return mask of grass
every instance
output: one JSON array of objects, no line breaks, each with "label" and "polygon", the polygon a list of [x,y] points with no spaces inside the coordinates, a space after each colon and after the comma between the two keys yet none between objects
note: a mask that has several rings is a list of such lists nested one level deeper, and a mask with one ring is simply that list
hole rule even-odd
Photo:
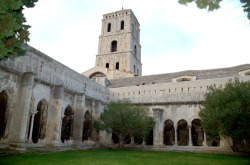
[{"label": "grass", "polygon": [[250,165],[250,158],[245,157],[217,154],[191,153],[171,152],[149,151],[128,151],[106,150],[95,150],[91,151],[74,151],[66,152],[48,153],[32,154],[28,154],[12,156],[0,156],[0,165],[30,165],[28,164],[35,165],[65,165],[76,165],[80,164],[97,165],[127,164],[131,165],[138,164],[146,165],[150,164],[155,165],[165,164],[174,165],[194,165],[198,164],[211,165]]}]

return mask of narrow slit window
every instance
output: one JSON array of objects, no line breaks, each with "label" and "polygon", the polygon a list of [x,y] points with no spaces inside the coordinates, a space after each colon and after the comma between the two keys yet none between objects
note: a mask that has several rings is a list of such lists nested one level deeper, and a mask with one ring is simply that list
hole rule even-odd
[{"label": "narrow slit window", "polygon": [[124,30],[124,21],[121,21],[121,30]]},{"label": "narrow slit window", "polygon": [[108,32],[112,31],[111,30],[111,23],[108,23],[107,33]]},{"label": "narrow slit window", "polygon": [[134,51],[135,57],[137,53],[137,49],[135,44]]}]

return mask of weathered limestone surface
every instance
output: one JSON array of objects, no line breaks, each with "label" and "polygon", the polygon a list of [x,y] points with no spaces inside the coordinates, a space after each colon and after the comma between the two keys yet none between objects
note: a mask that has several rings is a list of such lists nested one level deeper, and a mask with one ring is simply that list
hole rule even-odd
[{"label": "weathered limestone surface", "polygon": [[52,96],[51,103],[50,111],[48,117],[48,121],[50,121],[50,125],[49,123],[48,128],[47,134],[48,138],[47,138],[49,143],[52,143],[52,145],[56,144],[55,145],[60,143],[60,138],[61,132],[60,134],[61,126],[61,121],[64,115],[64,111],[62,111],[62,106],[64,98],[64,87],[60,85],[54,87]]},{"label": "weathered limestone surface", "polygon": [[10,133],[10,142],[23,143],[25,142],[25,134],[27,126],[27,121],[30,107],[30,103],[31,99],[33,86],[34,80],[34,75],[31,73],[25,73],[22,75],[19,93],[19,102],[17,102],[17,105],[15,111],[16,112],[14,116],[13,125],[15,125],[15,127],[13,127]]}]

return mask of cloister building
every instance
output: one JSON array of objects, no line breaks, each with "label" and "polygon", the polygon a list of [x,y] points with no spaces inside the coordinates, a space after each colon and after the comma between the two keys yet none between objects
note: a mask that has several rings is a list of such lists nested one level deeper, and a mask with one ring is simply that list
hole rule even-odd
[{"label": "cloister building", "polygon": [[210,85],[224,86],[228,80],[237,77],[241,81],[250,81],[250,64],[246,64],[227,68],[204,70],[190,70],[181,72],[142,76],[141,50],[140,39],[140,25],[132,10],[128,9],[103,15],[98,51],[95,67],[81,74],[74,71],[29,45],[23,45],[27,51],[26,55],[10,59],[0,61],[0,148],[20,149],[42,147],[74,147],[84,149],[106,147],[115,147],[117,140],[116,135],[108,134],[104,131],[96,132],[93,128],[93,121],[98,119],[104,108],[111,100],[129,99],[132,103],[147,106],[150,110],[150,114],[155,120],[156,124],[146,140],[130,137],[129,143],[124,147],[140,149],[174,150],[197,151],[232,151],[230,146],[250,148],[250,141],[244,141],[244,145],[227,137],[221,139],[209,138],[202,127],[199,115],[200,105]]}]

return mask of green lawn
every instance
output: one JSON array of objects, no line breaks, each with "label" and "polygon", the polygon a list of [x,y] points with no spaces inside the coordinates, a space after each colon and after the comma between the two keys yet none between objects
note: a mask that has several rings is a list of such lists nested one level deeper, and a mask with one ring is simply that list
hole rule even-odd
[{"label": "green lawn", "polygon": [[80,151],[60,152],[54,153],[28,154],[13,156],[0,156],[0,165],[13,165],[17,164],[26,165],[42,165],[46,164],[57,165],[57,164],[62,165],[66,164],[67,165],[87,164],[90,165],[94,164],[99,165],[103,164],[107,165],[118,164],[127,164],[131,165],[138,164],[149,164],[158,165],[162,164],[179,165],[179,164],[186,165],[204,164],[205,165],[242,165],[240,164],[250,165],[250,158],[245,157],[215,154],[186,153],[175,152],[145,151],[128,151],[106,150],[97,150],[93,151]]}]

